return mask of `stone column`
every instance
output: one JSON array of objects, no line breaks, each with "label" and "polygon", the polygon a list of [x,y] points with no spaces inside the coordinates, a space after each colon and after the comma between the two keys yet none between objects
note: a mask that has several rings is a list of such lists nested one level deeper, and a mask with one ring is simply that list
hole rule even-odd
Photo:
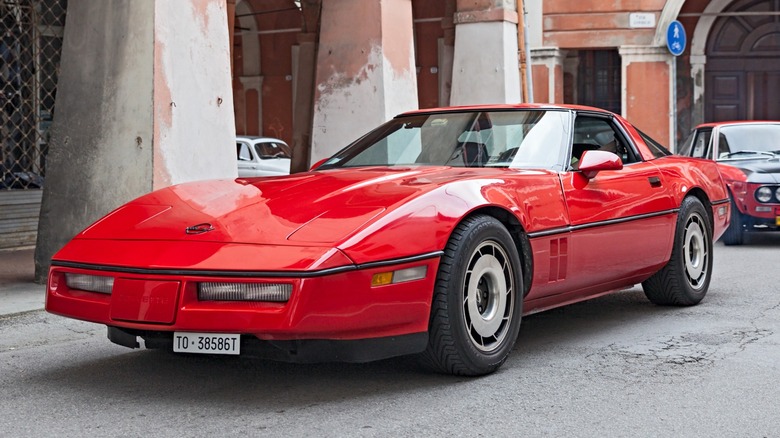
[{"label": "stone column", "polygon": [[263,135],[262,114],[262,94],[263,76],[259,75],[254,75],[250,76],[241,76],[239,79],[241,83],[244,103],[242,115],[245,119],[241,121],[247,135]]},{"label": "stone column", "polygon": [[439,106],[445,107],[450,105],[452,87],[455,35],[455,28],[454,19],[456,7],[455,0],[445,0],[445,12],[442,20],[443,38],[441,38],[438,45],[439,85]]},{"label": "stone column", "polygon": [[164,0],[123,1],[119,0],[69,0],[57,94],[35,257],[37,281],[45,281],[51,256],[83,228],[120,205],[147,192],[173,184],[200,179],[233,177],[237,175],[234,140],[235,132],[231,83],[229,39],[227,28],[227,6],[225,0],[195,0],[183,2]]},{"label": "stone column", "polygon": [[552,103],[559,104],[564,102],[564,63],[566,56],[566,52],[558,48],[548,47],[546,48],[537,48],[531,50],[531,58],[534,90],[533,91],[534,99],[536,103]]},{"label": "stone column", "polygon": [[322,0],[321,25],[315,84],[313,134],[311,161],[315,162],[336,152],[371,129],[399,113],[417,108],[416,70],[414,60],[412,12],[411,0]]},{"label": "stone column", "polygon": [[[559,103],[574,103],[579,101],[577,82],[578,83],[579,66],[580,60],[578,56],[569,56],[567,55],[563,62],[563,76],[564,96],[564,100]],[[568,95],[566,91],[566,90],[568,90]]]},{"label": "stone column", "polygon": [[295,76],[294,99],[293,132],[291,172],[300,172],[308,170],[310,163],[310,149],[312,133],[311,129],[313,113],[314,78],[316,67],[317,42],[315,33],[301,33],[298,37],[299,48],[297,54],[297,72]]},{"label": "stone column", "polygon": [[673,150],[675,143],[676,122],[674,94],[676,61],[666,47],[650,46],[623,46],[618,49],[621,56],[622,72],[622,100],[623,116],[648,135]]},{"label": "stone column", "polygon": [[705,122],[704,116],[705,112],[704,100],[705,86],[705,77],[706,55],[691,55],[690,58],[692,82],[693,84],[693,96],[691,122],[691,126],[694,127]]},{"label": "stone column", "polygon": [[521,101],[518,57],[517,34],[518,17],[514,1],[476,0],[457,0],[457,11],[454,16],[455,30],[455,40],[452,87],[450,105],[462,105],[492,103],[517,103]]}]

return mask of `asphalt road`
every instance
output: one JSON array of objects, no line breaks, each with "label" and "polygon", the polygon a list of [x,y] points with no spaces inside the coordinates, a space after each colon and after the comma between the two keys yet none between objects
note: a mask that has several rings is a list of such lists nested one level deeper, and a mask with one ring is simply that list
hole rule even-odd
[{"label": "asphalt road", "polygon": [[780,234],[756,236],[739,248],[716,244],[714,277],[709,294],[700,305],[689,308],[662,308],[649,303],[639,288],[525,318],[516,349],[498,373],[480,378],[459,378],[426,373],[406,358],[363,364],[292,365],[239,358],[178,356],[164,352],[126,349],[109,343],[104,327],[54,316],[38,311],[0,319],[0,436],[18,437],[65,436],[307,436],[545,436],[780,437],[780,303],[778,261]]}]

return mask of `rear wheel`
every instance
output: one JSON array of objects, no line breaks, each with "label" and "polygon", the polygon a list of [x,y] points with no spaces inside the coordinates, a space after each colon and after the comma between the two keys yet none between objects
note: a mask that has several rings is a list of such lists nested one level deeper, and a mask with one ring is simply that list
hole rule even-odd
[{"label": "rear wheel", "polygon": [[642,283],[645,294],[651,302],[661,305],[675,305],[682,306],[695,305],[703,299],[707,292],[710,281],[712,266],[712,230],[706,210],[700,200],[692,196],[683,199],[677,221],[673,247],[671,257],[667,264],[658,272]]},{"label": "rear wheel", "polygon": [[479,215],[467,219],[456,228],[447,245],[439,267],[433,299],[429,327],[429,344],[422,357],[425,364],[437,371],[450,374],[474,376],[491,373],[500,367],[514,346],[520,328],[522,301],[522,276],[518,251],[508,231],[497,219],[489,216]]},{"label": "rear wheel", "polygon": [[744,240],[745,231],[744,226],[744,219],[742,214],[738,209],[732,199],[730,206],[731,210],[729,226],[721,237],[722,242],[726,245],[742,245]]}]

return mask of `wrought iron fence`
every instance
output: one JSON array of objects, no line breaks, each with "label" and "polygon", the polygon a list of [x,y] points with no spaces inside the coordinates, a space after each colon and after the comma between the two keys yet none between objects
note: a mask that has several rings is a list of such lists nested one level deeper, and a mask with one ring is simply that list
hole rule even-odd
[{"label": "wrought iron fence", "polygon": [[48,146],[48,132],[53,116],[63,32],[66,14],[67,0],[0,0],[0,190],[41,188],[44,182],[46,157]]}]

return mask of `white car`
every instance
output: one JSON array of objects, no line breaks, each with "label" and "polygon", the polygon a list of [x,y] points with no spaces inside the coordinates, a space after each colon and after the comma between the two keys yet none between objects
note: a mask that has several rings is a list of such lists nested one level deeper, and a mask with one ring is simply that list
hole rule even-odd
[{"label": "white car", "polygon": [[272,176],[287,175],[290,171],[291,149],[283,140],[268,137],[246,136],[238,136],[236,139],[236,145],[238,169],[238,177],[245,177]]}]

